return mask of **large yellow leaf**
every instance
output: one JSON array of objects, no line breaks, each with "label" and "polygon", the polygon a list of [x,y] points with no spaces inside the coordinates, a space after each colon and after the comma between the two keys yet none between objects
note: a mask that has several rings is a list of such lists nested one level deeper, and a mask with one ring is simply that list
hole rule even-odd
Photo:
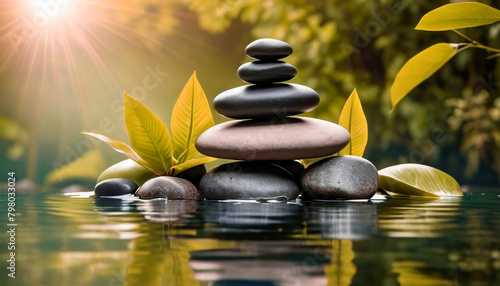
[{"label": "large yellow leaf", "polygon": [[368,140],[368,127],[366,118],[356,89],[354,89],[344,106],[341,112],[339,123],[340,125],[349,131],[351,138],[349,144],[339,153],[342,155],[352,155],[362,157]]},{"label": "large yellow leaf", "polygon": [[195,141],[198,136],[206,130],[214,125],[214,123],[209,104],[203,90],[196,77],[196,73],[193,73],[191,77],[188,81],[178,99],[174,107],[171,122],[173,142],[173,154],[180,164],[196,157],[201,154],[195,149]]},{"label": "large yellow leaf", "polygon": [[485,4],[474,2],[465,2],[463,3],[454,3],[445,5],[431,11],[424,15],[418,24],[415,29],[419,30],[434,31],[440,31],[464,28],[481,26],[494,23],[500,20],[500,11]]},{"label": "large yellow leaf", "polygon": [[90,132],[83,132],[81,133],[98,139],[105,142],[118,152],[125,155],[140,165],[146,168],[155,173],[160,174],[161,172],[160,170],[156,170],[151,166],[136,153],[131,147],[124,143],[119,141],[113,140],[104,135],[94,133]]},{"label": "large yellow leaf", "polygon": [[104,170],[98,178],[97,183],[107,179],[118,178],[123,178],[131,180],[138,184],[140,186],[149,179],[155,176],[154,173],[138,164],[131,159],[127,159],[116,164]]},{"label": "large yellow leaf", "polygon": [[392,195],[422,196],[427,197],[454,196],[464,196],[460,186],[454,178],[442,171],[429,166],[418,164],[400,164],[383,169],[379,171],[379,186],[385,191]]},{"label": "large yellow leaf", "polygon": [[169,175],[174,176],[175,176],[181,172],[196,166],[218,160],[218,158],[210,157],[205,157],[201,158],[198,158],[192,159],[180,164],[173,167],[168,171]]},{"label": "large yellow leaf", "polygon": [[457,53],[457,46],[453,44],[443,43],[438,43],[424,50],[408,60],[398,73],[391,88],[391,97],[392,109],[414,88],[437,71]]},{"label": "large yellow leaf", "polygon": [[80,157],[71,162],[56,169],[46,175],[44,183],[46,185],[51,185],[59,183],[63,181],[77,179],[94,179],[98,177],[101,172],[106,166],[105,161],[99,149],[95,148],[92,150],[87,152]]},{"label": "large yellow leaf", "polygon": [[154,170],[158,170],[161,174],[165,174],[170,168],[172,164],[172,143],[170,135],[167,128],[159,118],[141,103],[125,93],[125,120],[128,136],[132,147],[138,155],[146,161]]}]

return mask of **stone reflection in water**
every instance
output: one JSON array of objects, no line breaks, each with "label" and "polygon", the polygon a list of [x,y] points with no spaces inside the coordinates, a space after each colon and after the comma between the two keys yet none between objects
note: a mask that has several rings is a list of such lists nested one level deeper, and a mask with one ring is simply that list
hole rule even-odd
[{"label": "stone reflection in water", "polygon": [[199,216],[200,204],[202,203],[195,200],[165,200],[161,199],[159,200],[155,200],[137,201],[136,203],[137,209],[141,212],[148,221],[179,223],[193,223],[200,222]]},{"label": "stone reflection in water", "polygon": [[195,271],[195,279],[199,281],[210,281],[212,285],[326,285],[328,281],[325,275],[325,268],[330,262],[330,254],[327,249],[319,246],[310,246],[297,241],[248,241],[239,243],[236,248],[198,251],[192,251],[189,266]]},{"label": "stone reflection in water", "polygon": [[365,239],[377,233],[378,224],[377,209],[375,204],[368,202],[336,202],[332,203],[326,203],[319,205],[317,204],[309,206],[309,213],[312,215],[307,219],[308,227],[308,233],[320,232],[323,239],[349,239],[354,240],[361,239]]},{"label": "stone reflection in water", "polygon": [[232,202],[212,202],[208,201],[203,204],[202,216],[205,222],[215,224],[212,228],[205,228],[206,231],[213,233],[224,233],[231,232],[236,235],[239,233],[247,237],[252,232],[256,232],[262,234],[262,232],[269,232],[274,234],[278,237],[281,235],[293,233],[300,233],[302,229],[303,213],[301,205],[286,203],[266,203],[246,202],[242,203]]},{"label": "stone reflection in water", "polygon": [[95,198],[94,202],[96,210],[100,213],[108,215],[115,213],[118,215],[122,215],[126,212],[138,212],[134,204],[133,205],[133,200],[118,199],[108,198]]}]

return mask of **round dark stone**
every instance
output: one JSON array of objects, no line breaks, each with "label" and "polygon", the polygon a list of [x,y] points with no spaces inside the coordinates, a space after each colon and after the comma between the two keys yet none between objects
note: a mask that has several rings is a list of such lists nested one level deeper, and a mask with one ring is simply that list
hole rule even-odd
[{"label": "round dark stone", "polygon": [[114,179],[109,179],[102,181],[95,186],[94,191],[96,197],[107,196],[117,196],[129,194],[133,194],[137,190],[138,186],[136,183],[130,180],[121,178],[112,178]]},{"label": "round dark stone", "polygon": [[142,185],[137,191],[135,195],[142,199],[166,198],[173,200],[183,199],[202,200],[203,198],[198,192],[196,188],[192,183],[187,180],[181,178],[168,176],[161,176],[149,180]]},{"label": "round dark stone", "polygon": [[207,170],[205,164],[201,164],[188,169],[184,171],[183,171],[176,176],[177,177],[188,180],[189,181],[196,187],[198,187],[201,179],[207,172]]},{"label": "round dark stone", "polygon": [[279,83],[281,84],[263,85],[248,85],[235,88],[226,91],[220,94],[214,99],[213,104],[214,109],[220,114],[227,117],[237,119],[281,118],[287,116],[295,115],[313,110],[319,103],[320,99],[318,94],[311,88],[301,85]]},{"label": "round dark stone", "polygon": [[337,156],[324,159],[317,162],[309,166],[305,171],[302,177],[301,181],[304,192],[313,199],[321,199],[325,200],[338,199],[369,199],[376,193],[379,183],[378,171],[370,161],[360,157],[347,155],[348,156]]},{"label": "round dark stone", "polygon": [[292,47],[286,42],[274,39],[267,38],[263,38],[252,42],[246,47],[245,51],[248,56],[256,59],[265,60],[275,60],[283,58],[289,56],[293,51]]},{"label": "round dark stone", "polygon": [[250,83],[257,84],[268,84],[276,82],[280,82],[289,80],[296,76],[297,70],[293,65],[280,61],[253,61],[255,62],[246,63],[240,66],[237,72],[239,77],[243,80]]},{"label": "round dark stone", "polygon": [[221,165],[213,169],[204,176],[200,182],[200,192],[208,199],[216,200],[233,199],[259,199],[285,197],[288,199],[295,199],[300,193],[299,186],[295,183],[292,175],[287,171],[282,168],[267,162],[248,162],[242,161]]}]

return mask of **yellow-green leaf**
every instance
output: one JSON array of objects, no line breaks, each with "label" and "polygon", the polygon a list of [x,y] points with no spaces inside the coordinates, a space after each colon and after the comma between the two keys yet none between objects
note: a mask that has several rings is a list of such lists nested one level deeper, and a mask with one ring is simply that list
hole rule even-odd
[{"label": "yellow-green leaf", "polygon": [[189,160],[181,164],[177,165],[173,167],[169,170],[169,175],[174,176],[175,176],[181,172],[191,168],[195,166],[211,162],[216,160],[219,158],[208,157],[204,157],[202,158],[197,158]]},{"label": "yellow-green leaf", "polygon": [[154,170],[158,170],[161,174],[165,174],[169,170],[172,165],[172,141],[167,128],[159,118],[141,103],[125,93],[125,122],[128,135],[131,145],[135,152],[149,164]]},{"label": "yellow-green leaf", "polygon": [[45,178],[44,185],[50,185],[59,183],[63,181],[75,179],[93,179],[97,178],[102,171],[106,168],[106,164],[104,159],[99,149],[94,148],[73,161],[54,170],[47,174]]},{"label": "yellow-green leaf", "polygon": [[439,43],[430,47],[419,53],[406,62],[405,64],[398,73],[391,88],[391,97],[392,109],[415,87],[428,78],[438,70],[456,54],[458,50],[456,45],[445,43]]},{"label": "yellow-green leaf", "polygon": [[209,104],[202,88],[196,77],[196,73],[193,73],[191,77],[188,81],[178,99],[174,107],[171,122],[173,142],[173,154],[180,164],[196,157],[201,154],[195,149],[195,141],[198,136],[206,130],[214,125],[214,123]]},{"label": "yellow-green leaf", "polygon": [[113,165],[102,172],[97,180],[97,184],[98,183],[104,180],[115,178],[123,178],[131,180],[138,184],[140,186],[145,182],[151,178],[156,176],[154,173],[138,164],[130,159],[128,159]]},{"label": "yellow-green leaf", "polygon": [[416,30],[437,31],[441,31],[464,28],[481,26],[494,23],[500,20],[500,10],[494,8],[482,3],[474,2],[465,2],[461,3],[453,3],[444,5],[425,14],[415,28]]},{"label": "yellow-green leaf", "polygon": [[352,155],[362,157],[368,140],[368,127],[366,118],[356,89],[354,89],[343,108],[340,115],[339,124],[349,132],[351,137],[348,145],[339,153],[342,155]]},{"label": "yellow-green leaf", "polygon": [[454,196],[463,196],[461,188],[454,178],[442,171],[429,166],[418,164],[400,164],[383,169],[379,171],[379,186],[385,191],[392,195],[422,196],[427,197]]},{"label": "yellow-green leaf", "polygon": [[155,173],[160,174],[161,172],[160,170],[156,170],[151,166],[136,153],[131,147],[124,143],[119,141],[113,140],[104,135],[94,133],[90,132],[83,132],[81,133],[98,139],[110,145],[114,149],[118,152],[125,155],[140,165],[146,168]]}]

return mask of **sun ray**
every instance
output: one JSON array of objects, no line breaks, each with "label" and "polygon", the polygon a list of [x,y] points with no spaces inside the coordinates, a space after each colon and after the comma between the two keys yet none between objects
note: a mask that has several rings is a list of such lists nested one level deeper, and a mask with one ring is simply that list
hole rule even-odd
[{"label": "sun ray", "polygon": [[[54,128],[58,129],[57,158],[63,159],[67,145],[71,143],[70,128],[83,125],[87,129],[93,126],[92,117],[95,113],[89,103],[91,98],[88,92],[89,81],[102,83],[103,94],[115,99],[121,96],[123,85],[116,76],[124,71],[114,70],[109,55],[116,56],[116,49],[148,50],[163,54],[167,53],[172,57],[193,65],[192,58],[186,55],[172,39],[183,39],[204,47],[200,39],[173,28],[176,21],[175,17],[196,20],[195,16],[178,8],[180,4],[175,1],[134,3],[113,0],[97,1],[71,0],[54,7],[60,1],[18,0],[3,0],[0,6],[5,17],[0,18],[0,75],[8,75],[16,81],[16,106],[8,113],[13,113],[18,122],[24,122],[32,137],[27,156],[28,173],[30,178],[36,177],[36,167],[39,155],[41,128],[46,128],[47,124],[55,124]],[[174,17],[166,22],[168,26],[155,26],[155,21],[166,20],[162,17]],[[70,122],[69,118],[77,118],[77,122]],[[139,25],[136,20],[141,22],[144,26]],[[152,26],[152,30],[144,29]]]}]

